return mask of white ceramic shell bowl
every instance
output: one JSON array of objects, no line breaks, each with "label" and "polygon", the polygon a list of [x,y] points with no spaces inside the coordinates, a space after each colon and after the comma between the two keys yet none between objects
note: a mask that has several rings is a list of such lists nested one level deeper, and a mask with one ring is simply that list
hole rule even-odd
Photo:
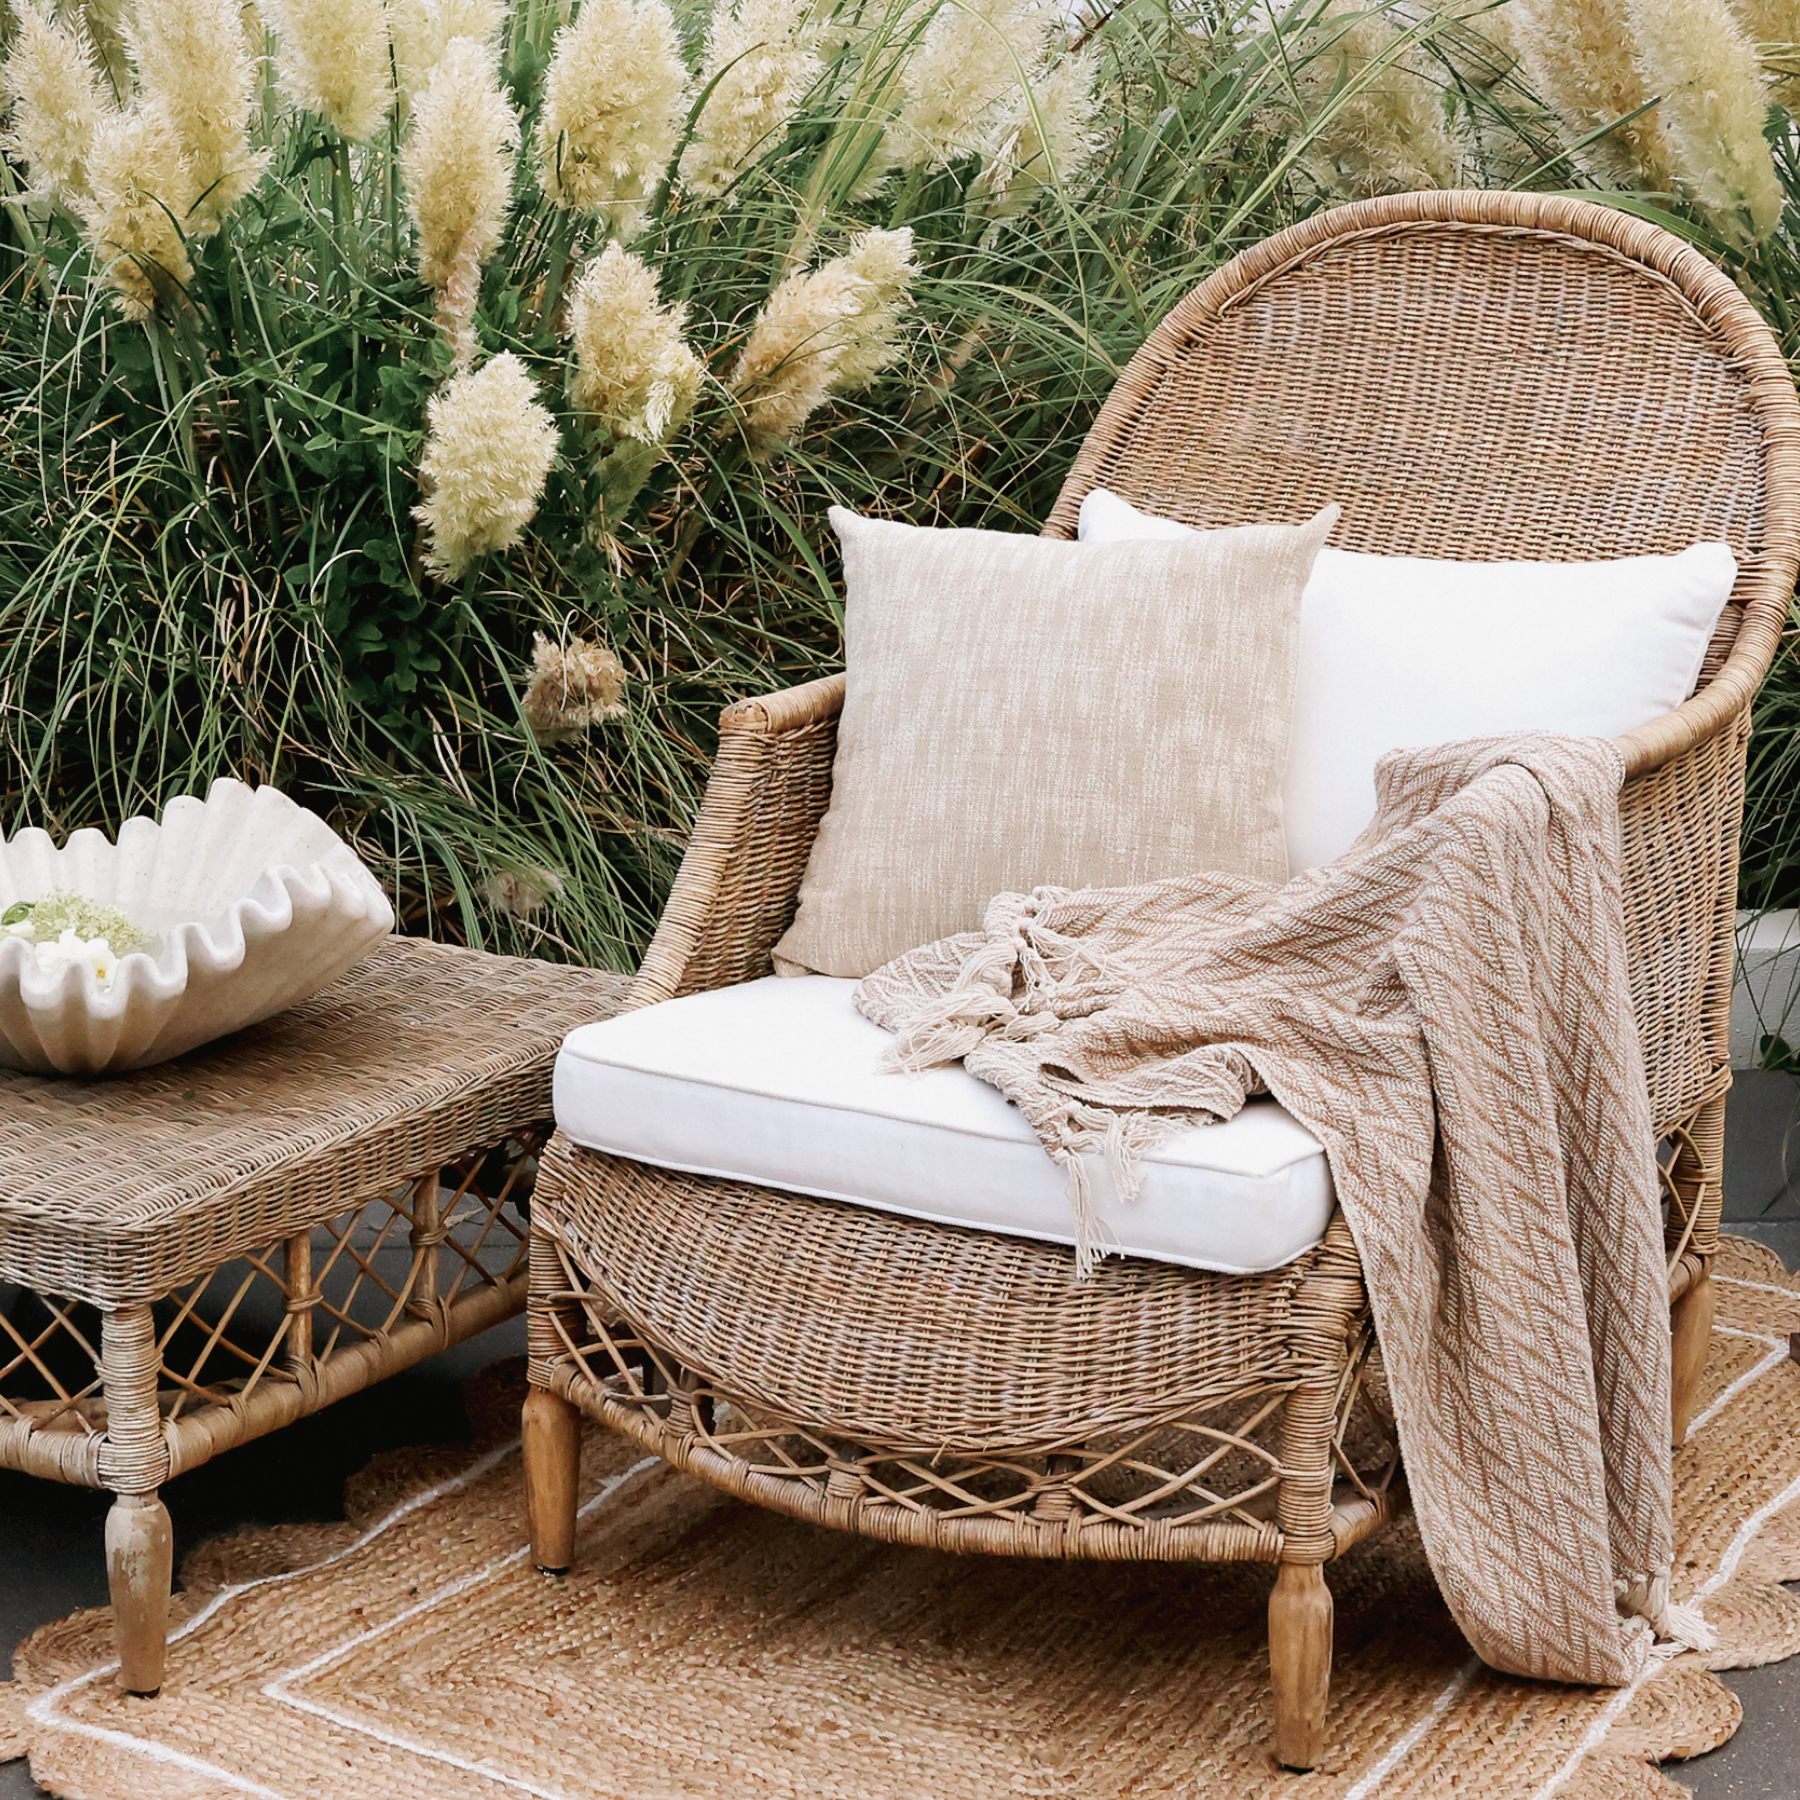
[{"label": "white ceramic shell bowl", "polygon": [[77,831],[60,850],[46,832],[28,828],[0,846],[0,910],[63,888],[117,907],[152,938],[146,948],[121,957],[111,983],[103,989],[88,964],[68,961],[46,974],[31,943],[0,937],[0,1066],[47,1075],[105,1075],[146,1067],[270,1017],[310,995],[348,969],[395,924],[392,909],[375,878],[327,823],[274,788],[220,779],[205,798],[183,797],[170,801],[159,822],[143,816],[125,821],[114,844],[96,830]]}]

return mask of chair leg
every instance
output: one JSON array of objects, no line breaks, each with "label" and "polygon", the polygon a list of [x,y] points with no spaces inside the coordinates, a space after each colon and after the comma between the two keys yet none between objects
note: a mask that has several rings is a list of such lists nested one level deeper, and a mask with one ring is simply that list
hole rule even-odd
[{"label": "chair leg", "polygon": [[1274,1753],[1278,1763],[1302,1773],[1317,1767],[1324,1755],[1324,1727],[1329,1698],[1332,1651],[1333,1601],[1321,1565],[1283,1563],[1269,1602],[1270,1661],[1275,1710]]},{"label": "chair leg", "polygon": [[108,1580],[115,1621],[115,1638],[120,1661],[119,1684],[128,1694],[155,1697],[163,1683],[173,1558],[173,1539],[169,1513],[157,1495],[118,1494],[106,1517],[105,1536]]},{"label": "chair leg", "polygon": [[533,1387],[524,1404],[522,1424],[523,1456],[533,1560],[544,1573],[565,1574],[572,1563],[578,1495],[580,1411],[572,1402],[549,1390]]},{"label": "chair leg", "polygon": [[1708,1359],[1716,1302],[1715,1288],[1709,1273],[1694,1283],[1675,1304],[1672,1311],[1672,1445],[1678,1449],[1684,1445],[1697,1403],[1700,1381]]}]

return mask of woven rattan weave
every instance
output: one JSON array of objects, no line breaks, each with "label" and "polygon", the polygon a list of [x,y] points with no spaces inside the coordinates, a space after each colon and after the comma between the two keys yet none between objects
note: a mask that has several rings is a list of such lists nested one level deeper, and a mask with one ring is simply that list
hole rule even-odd
[{"label": "woven rattan weave", "polygon": [[[1243,254],[1178,305],[1129,364],[1084,444],[1046,530],[1069,537],[1082,495],[1102,483],[1144,509],[1202,526],[1302,518],[1337,500],[1341,547],[1435,558],[1581,560],[1730,542],[1742,569],[1695,698],[1622,741],[1631,775],[1623,799],[1633,991],[1665,1162],[1679,1444],[1711,1329],[1746,712],[1787,619],[1800,539],[1800,408],[1774,338],[1735,287],[1692,248],[1657,228],[1592,203],[1522,194],[1434,193],[1373,200],[1322,214]],[[1320,1567],[1394,1510],[1400,1491],[1369,1354],[1368,1310],[1356,1254],[1340,1220],[1317,1250],[1277,1274],[1247,1279],[1121,1263],[1077,1285],[1070,1252],[628,1164],[555,1142],[532,1223],[533,1380],[526,1441],[539,1562],[567,1561],[575,1408],[589,1410],[685,1468],[786,1512],[889,1539],[1016,1554],[1267,1559],[1282,1564],[1269,1615],[1278,1758],[1301,1769],[1317,1762],[1329,1687],[1331,1602]],[[715,773],[673,896],[631,996],[634,1006],[767,974],[827,799],[841,678],[728,709]]]},{"label": "woven rattan weave", "polygon": [[278,1018],[174,1062],[101,1082],[0,1075],[0,1466],[115,1492],[107,1536],[126,1685],[139,1692],[159,1686],[168,1591],[168,1520],[156,1493],[162,1482],[221,1451],[295,1420],[515,1313],[524,1305],[524,1203],[549,1119],[551,1059],[566,1030],[617,1009],[625,984],[615,976],[391,938],[342,979]]}]

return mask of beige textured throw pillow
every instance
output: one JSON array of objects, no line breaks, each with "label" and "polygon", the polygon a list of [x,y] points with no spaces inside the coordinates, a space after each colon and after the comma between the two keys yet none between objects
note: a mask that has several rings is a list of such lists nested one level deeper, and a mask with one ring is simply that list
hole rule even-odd
[{"label": "beige textured throw pillow", "polygon": [[830,802],[802,883],[798,916],[774,949],[778,969],[858,978],[917,945],[978,925],[992,895],[1041,885],[1122,885],[1208,868],[1285,881],[1280,785],[1287,756],[1301,591],[1339,510],[1333,506],[1302,526],[1256,525],[1201,533],[1191,538],[1090,545],[995,532],[920,528],[831,511],[844,550],[847,684]]}]

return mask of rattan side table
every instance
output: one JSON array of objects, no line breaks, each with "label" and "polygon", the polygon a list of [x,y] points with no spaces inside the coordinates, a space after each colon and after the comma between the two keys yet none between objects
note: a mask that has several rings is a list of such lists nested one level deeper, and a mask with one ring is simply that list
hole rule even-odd
[{"label": "rattan side table", "polygon": [[173,1540],[159,1486],[213,1455],[306,1415],[523,1310],[525,1219],[532,1159],[548,1130],[553,1055],[567,1029],[618,1009],[624,977],[393,938],[308,1003],[173,1063],[111,1080],[57,1080],[0,1071],[0,1439],[0,1466],[113,1492],[105,1541],[123,1688],[153,1694],[162,1684]]}]

